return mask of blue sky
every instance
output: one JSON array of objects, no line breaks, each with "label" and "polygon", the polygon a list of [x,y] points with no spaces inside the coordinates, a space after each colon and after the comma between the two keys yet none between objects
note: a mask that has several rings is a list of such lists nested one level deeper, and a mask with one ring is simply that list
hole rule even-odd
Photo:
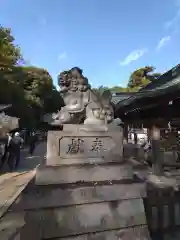
[{"label": "blue sky", "polygon": [[39,66],[47,69],[52,76],[55,84],[57,83],[57,75],[60,71],[68,69],[73,66],[79,66],[84,70],[84,74],[89,78],[89,82],[95,87],[102,85],[109,86],[118,85],[125,86],[132,71],[140,67],[147,65],[152,65],[156,67],[158,71],[163,72],[174,66],[180,62],[180,0],[77,0],[0,0],[0,24],[6,27],[11,27],[17,43],[21,48],[25,58],[30,64]]}]

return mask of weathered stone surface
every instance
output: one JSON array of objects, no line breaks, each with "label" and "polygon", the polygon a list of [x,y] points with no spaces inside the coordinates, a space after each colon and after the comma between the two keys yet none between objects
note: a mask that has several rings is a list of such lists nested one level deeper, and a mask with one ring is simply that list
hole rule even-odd
[{"label": "weathered stone surface", "polygon": [[93,130],[93,126],[75,125],[69,125],[67,129],[67,125],[64,131],[48,131],[47,150],[47,160],[46,165],[57,165],[77,163],[91,162],[96,161],[94,162],[99,162],[120,161],[122,156],[123,148],[122,144],[123,140],[122,131],[120,127],[114,126],[109,128],[110,129],[108,132],[108,127],[106,125],[107,131],[103,130],[103,131],[96,129],[96,131]]},{"label": "weathered stone surface", "polygon": [[8,214],[0,220],[0,239],[3,240],[8,240],[13,236],[18,236],[20,234],[19,229],[23,227],[25,223],[24,220],[24,215],[22,214]]},{"label": "weathered stone surface", "polygon": [[65,189],[55,188],[45,187],[47,188],[36,187],[36,191],[27,190],[21,194],[21,195],[16,201],[11,208],[11,211],[16,211],[23,210],[49,208],[64,206],[68,206],[89,203],[95,203],[109,201],[123,200],[124,199],[141,198],[146,197],[146,189],[145,184],[139,183],[135,184],[117,184],[106,186],[83,187],[79,187],[74,189]]},{"label": "weathered stone surface", "polygon": [[23,239],[30,240],[38,240],[42,239],[41,229],[39,225],[42,215],[38,212],[32,211],[34,212],[9,213],[7,213],[0,221],[0,239],[3,240],[19,240]]},{"label": "weathered stone surface", "polygon": [[134,200],[112,201],[114,202],[79,205],[63,208],[58,208],[51,210],[46,210],[26,211],[18,213],[7,213],[5,217],[0,221],[0,239],[5,240],[15,239],[16,240],[24,239],[31,240],[49,239],[50,238],[70,236],[74,235],[99,232],[101,231],[125,228],[129,226],[144,225],[146,224],[146,219],[145,217],[143,203],[141,199],[132,199]]},{"label": "weathered stone surface", "polygon": [[3,183],[1,188],[0,186],[0,191],[1,195],[0,200],[0,217],[2,217],[6,212],[11,205],[24,189],[32,178],[35,176],[35,171],[31,171],[27,172],[21,173],[17,175],[13,175],[10,179],[6,180],[4,180],[4,185]]},{"label": "weathered stone surface", "polygon": [[81,236],[77,236],[65,238],[59,238],[56,240],[102,240],[132,240],[149,240],[151,239],[149,235],[148,228],[145,226],[137,226],[139,227],[123,229],[114,231],[109,231],[97,233],[83,235]]},{"label": "weathered stone surface", "polygon": [[42,211],[42,220],[40,226],[42,230],[43,238],[44,239],[82,234],[94,232],[124,228],[129,227],[146,224],[146,220],[143,203],[142,199],[135,199],[131,200],[116,201],[107,203],[91,204],[80,205],[71,207]]},{"label": "weathered stone surface", "polygon": [[178,182],[175,178],[163,176],[158,176],[154,174],[150,173],[147,177],[146,179],[148,183],[149,183],[160,188],[171,188],[178,189]]},{"label": "weathered stone surface", "polygon": [[69,183],[86,182],[96,182],[100,181],[127,180],[133,179],[133,174],[132,167],[127,164],[116,164],[109,165],[111,164],[104,165],[106,164],[99,165],[87,164],[89,165],[63,166],[41,166],[37,169],[36,176],[36,184],[42,185],[57,184]]}]

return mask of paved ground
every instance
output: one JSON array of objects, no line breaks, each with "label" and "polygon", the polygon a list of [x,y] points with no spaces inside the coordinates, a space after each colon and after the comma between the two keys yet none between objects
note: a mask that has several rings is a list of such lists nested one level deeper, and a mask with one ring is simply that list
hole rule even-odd
[{"label": "paved ground", "polygon": [[2,217],[10,206],[23,190],[27,185],[31,179],[35,176],[36,171],[36,167],[44,161],[44,158],[46,150],[46,143],[43,142],[38,145],[34,152],[33,156],[29,156],[28,149],[23,149],[21,152],[21,160],[19,168],[16,172],[9,173],[7,168],[9,167],[5,166],[3,172],[1,172],[0,179],[0,218]]},{"label": "paved ground", "polygon": [[[47,143],[43,142],[39,144],[38,144],[34,152],[33,156],[30,156],[29,153],[29,149],[27,148],[21,150],[21,159],[19,167],[16,173],[23,172],[21,171],[27,170],[31,170],[35,168],[38,164],[42,163],[46,150],[46,144]],[[0,181],[1,183],[1,179],[6,176],[9,176],[13,173],[9,173],[9,169],[7,164],[5,164],[5,165],[1,171],[0,174]]]},{"label": "paved ground", "polygon": [[30,156],[28,150],[29,149],[25,149],[23,153],[22,151],[22,160],[19,167],[19,170],[27,170],[34,169],[37,165],[42,163],[44,160],[44,159],[46,152],[46,142],[44,142],[39,144],[38,144],[34,152],[33,156]]}]

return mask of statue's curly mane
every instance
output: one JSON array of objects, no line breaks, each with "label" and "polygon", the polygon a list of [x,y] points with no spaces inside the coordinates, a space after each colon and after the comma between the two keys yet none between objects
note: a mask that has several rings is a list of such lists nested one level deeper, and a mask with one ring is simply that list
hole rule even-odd
[{"label": "statue's curly mane", "polygon": [[60,73],[58,77],[58,83],[59,87],[62,87],[62,85],[66,85],[64,86],[69,85],[70,78],[69,73],[70,75],[69,71],[64,71]]},{"label": "statue's curly mane", "polygon": [[77,86],[80,85],[88,86],[87,87],[89,90],[90,86],[88,82],[88,78],[84,77],[83,74],[83,70],[78,67],[74,67],[69,70],[61,72],[58,77],[58,84],[60,88],[62,88],[66,87],[66,88],[70,87],[72,82],[74,81],[72,80],[77,80]]}]

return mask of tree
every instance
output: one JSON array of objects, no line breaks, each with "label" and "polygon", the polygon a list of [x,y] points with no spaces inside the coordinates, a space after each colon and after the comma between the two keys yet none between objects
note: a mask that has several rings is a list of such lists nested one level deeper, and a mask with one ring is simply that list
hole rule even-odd
[{"label": "tree", "polygon": [[50,93],[49,91],[49,93],[44,100],[44,112],[46,113],[50,113],[57,112],[63,105],[64,107],[64,101],[60,94],[56,89],[55,86]]},{"label": "tree", "polygon": [[0,26],[0,103],[5,104],[9,103],[12,104],[11,114],[14,116],[19,117],[21,121],[21,124],[25,127],[34,127],[38,125],[42,118],[42,116],[48,112],[53,112],[59,110],[63,104],[63,100],[53,84],[53,80],[47,70],[33,66],[22,66],[21,60],[23,59],[21,53],[20,48],[14,44],[14,37],[12,36],[11,29]]},{"label": "tree", "polygon": [[100,94],[106,90],[110,90],[111,92],[112,93],[128,92],[129,90],[130,89],[118,86],[111,87],[111,88],[104,86],[101,85],[101,86],[97,88],[93,88],[92,90],[97,93],[101,93]]},{"label": "tree", "polygon": [[8,66],[12,66],[13,65],[18,64],[19,61],[22,60],[22,56],[20,50],[20,49],[18,46],[14,45],[14,38],[11,33],[11,29],[9,28],[5,28],[0,25],[0,67],[4,66],[4,65]]},{"label": "tree", "polygon": [[114,93],[127,92],[129,91],[129,89],[125,87],[126,88],[118,86],[113,86],[115,87],[111,87],[109,90],[113,93],[114,91]]},{"label": "tree", "polygon": [[20,104],[24,98],[23,94],[24,96],[23,90],[19,85],[18,81],[17,80],[14,76],[19,72],[19,68],[15,66],[23,59],[20,52],[20,48],[14,44],[14,38],[11,33],[11,29],[9,28],[5,28],[0,25],[0,103],[13,103],[13,108],[16,109],[16,106]]},{"label": "tree", "polygon": [[42,119],[43,115],[47,113],[48,112],[53,112],[59,110],[63,104],[63,100],[53,84],[53,81],[50,75],[47,70],[40,68],[38,68],[33,66],[29,66],[27,67],[22,67],[23,77],[22,81],[20,81],[24,90],[24,94],[27,104],[32,116],[37,122]]},{"label": "tree", "polygon": [[161,74],[159,73],[153,73],[155,69],[154,67],[150,66],[146,66],[142,68],[140,68],[134,71],[131,75],[129,79],[128,85],[128,88],[133,89],[137,91],[141,88],[145,86],[149,83],[157,79]]},{"label": "tree", "polygon": [[[19,64],[22,59],[20,48],[14,45],[14,38],[11,33],[11,29],[0,26],[0,103],[6,104],[8,103],[13,104],[11,111],[11,114],[20,118],[22,123],[24,125],[39,121],[46,108],[45,101],[47,105],[47,98],[50,99],[54,97],[56,90],[53,84],[52,78],[46,70],[30,66],[29,67],[21,66]],[[57,96],[56,98],[56,107],[59,103]]]},{"label": "tree", "polygon": [[137,69],[131,74],[128,82],[127,87],[123,88],[125,87],[115,86],[110,88],[103,86],[93,89],[96,92],[100,92],[100,93],[105,90],[108,89],[113,93],[128,92],[135,92],[139,91],[142,87],[144,87],[149,83],[158,79],[158,77],[162,74],[158,73],[154,73],[155,69],[154,67],[150,66],[145,66],[145,67]]}]

